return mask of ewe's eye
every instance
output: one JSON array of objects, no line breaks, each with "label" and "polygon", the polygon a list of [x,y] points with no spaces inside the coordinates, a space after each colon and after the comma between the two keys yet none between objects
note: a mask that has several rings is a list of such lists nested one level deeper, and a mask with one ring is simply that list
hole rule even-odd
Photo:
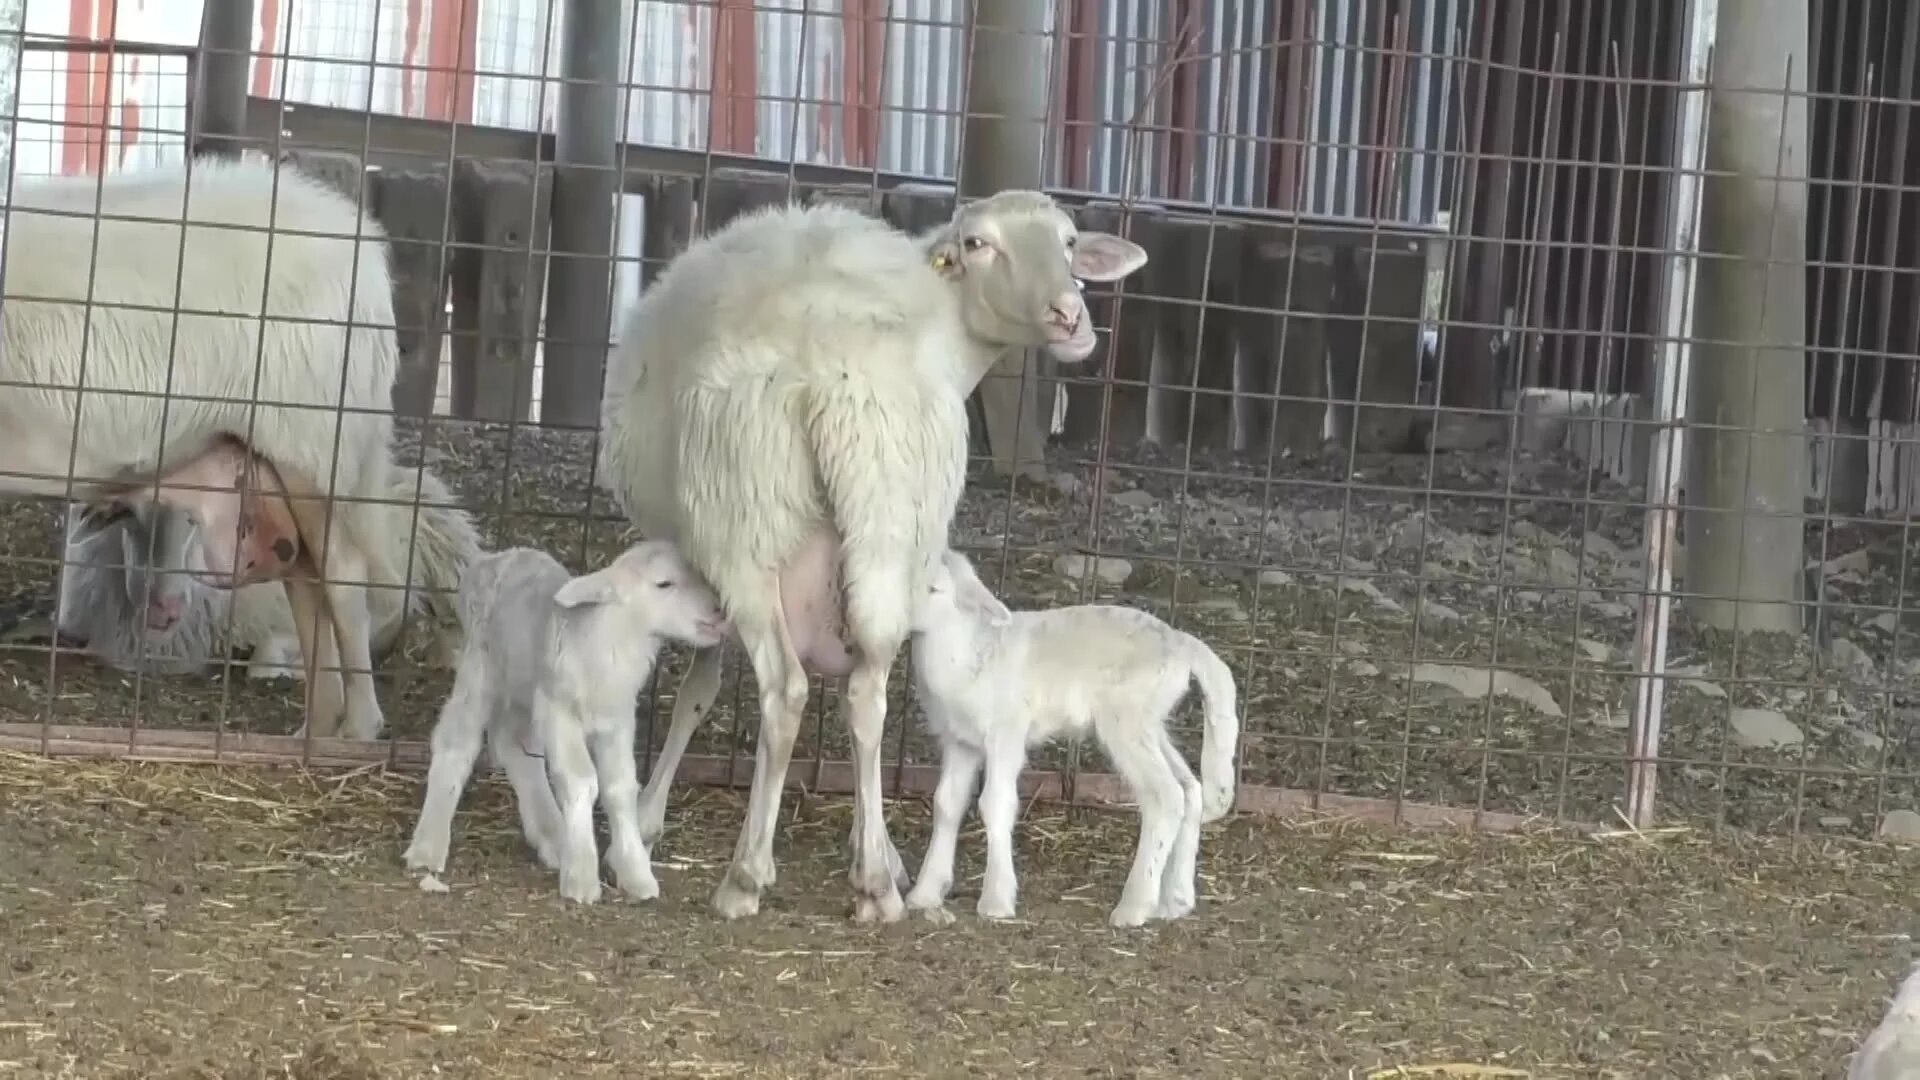
[{"label": "ewe's eye", "polygon": [[1077,236],[1070,236],[1066,238],[1065,245],[1066,249],[1071,252],[1077,247]]},{"label": "ewe's eye", "polygon": [[672,580],[660,580],[656,582],[656,587],[663,590],[672,588]]},{"label": "ewe's eye", "polygon": [[972,252],[981,250],[986,247],[985,241],[979,237],[975,236],[968,236],[963,241],[963,246],[966,251]]}]

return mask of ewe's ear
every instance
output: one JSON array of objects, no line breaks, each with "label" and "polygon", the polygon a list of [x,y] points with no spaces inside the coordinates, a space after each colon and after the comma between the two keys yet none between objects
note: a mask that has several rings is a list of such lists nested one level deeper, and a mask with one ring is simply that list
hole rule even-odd
[{"label": "ewe's ear", "polygon": [[1114,234],[1095,231],[1083,231],[1078,234],[1073,254],[1071,274],[1086,281],[1109,282],[1124,278],[1144,266],[1149,257],[1141,246]]},{"label": "ewe's ear", "polygon": [[961,246],[954,231],[950,228],[943,228],[931,236],[925,245],[930,263],[936,272],[949,279],[956,278],[964,273]]},{"label": "ewe's ear", "polygon": [[584,606],[610,604],[618,600],[621,590],[612,567],[589,574],[573,578],[563,585],[555,594],[554,601],[559,608],[572,609]]}]

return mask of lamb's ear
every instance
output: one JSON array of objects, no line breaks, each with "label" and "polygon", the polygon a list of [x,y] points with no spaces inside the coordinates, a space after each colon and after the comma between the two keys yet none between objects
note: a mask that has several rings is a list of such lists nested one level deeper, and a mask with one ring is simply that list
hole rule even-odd
[{"label": "lamb's ear", "polygon": [[1118,280],[1132,274],[1147,263],[1148,255],[1140,245],[1111,233],[1084,230],[1077,235],[1072,257],[1071,272],[1075,277],[1088,281],[1107,282]]},{"label": "lamb's ear", "polygon": [[1013,614],[979,579],[969,568],[969,572],[955,574],[956,601],[961,608],[985,618],[989,625],[998,627],[1010,624]]},{"label": "lamb's ear", "polygon": [[621,590],[612,568],[607,568],[593,573],[573,578],[564,584],[555,594],[554,603],[565,610],[584,606],[610,604],[618,599]]}]

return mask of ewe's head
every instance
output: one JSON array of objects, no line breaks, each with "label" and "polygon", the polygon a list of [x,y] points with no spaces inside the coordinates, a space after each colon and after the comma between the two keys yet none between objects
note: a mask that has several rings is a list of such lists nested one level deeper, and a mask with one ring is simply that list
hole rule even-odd
[{"label": "ewe's head", "polygon": [[915,633],[925,633],[938,628],[957,618],[970,622],[979,621],[994,627],[1006,626],[1012,619],[1012,613],[980,580],[970,561],[958,552],[947,550],[927,568],[913,614],[912,629]]},{"label": "ewe's head", "polygon": [[650,633],[702,648],[720,644],[732,631],[712,587],[696,574],[672,544],[652,539],[632,546],[601,570],[569,580],[555,595],[555,602],[562,610],[601,607],[622,617],[638,631]]},{"label": "ewe's head", "polygon": [[968,330],[979,339],[1009,346],[1045,346],[1057,360],[1081,362],[1093,353],[1097,339],[1076,280],[1104,282],[1124,278],[1145,264],[1148,256],[1140,246],[1110,233],[1078,231],[1071,218],[1042,192],[1006,191],[962,207],[948,225],[933,237],[929,250],[935,269],[959,286],[962,316]]}]

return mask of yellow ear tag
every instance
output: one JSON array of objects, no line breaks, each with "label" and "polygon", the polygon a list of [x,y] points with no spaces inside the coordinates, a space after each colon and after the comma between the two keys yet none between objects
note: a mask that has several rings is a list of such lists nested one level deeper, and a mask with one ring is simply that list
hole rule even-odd
[{"label": "yellow ear tag", "polygon": [[950,258],[946,254],[942,253],[934,256],[932,263],[933,268],[937,270],[944,270],[948,268],[951,262]]}]

